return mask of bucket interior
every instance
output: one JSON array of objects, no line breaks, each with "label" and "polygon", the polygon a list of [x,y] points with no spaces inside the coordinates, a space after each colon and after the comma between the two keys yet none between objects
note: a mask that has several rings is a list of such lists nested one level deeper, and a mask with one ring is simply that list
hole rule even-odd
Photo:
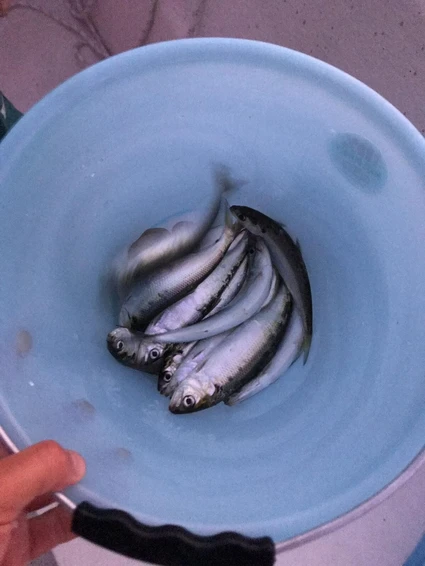
[{"label": "bucket interior", "polygon": [[[341,515],[372,496],[395,478],[421,450],[425,433],[425,351],[423,341],[425,263],[422,245],[425,240],[424,145],[405,119],[374,93],[328,66],[285,49],[245,41],[199,40],[152,46],[110,59],[71,79],[45,99],[17,125],[0,150],[0,269],[2,276],[0,299],[1,409],[0,424],[19,447],[50,437],[82,453],[88,462],[87,474],[82,483],[66,492],[76,502],[84,500],[123,509],[152,524],[177,523],[203,534],[229,529],[285,540]],[[229,203],[251,206],[285,224],[290,234],[300,242],[312,287],[314,326],[312,346],[306,365],[300,358],[280,380],[258,395],[235,407],[220,405],[197,414],[172,415],[152,376],[120,366],[106,350],[106,335],[117,323],[118,307],[107,285],[107,271],[117,251],[165,217],[203,204],[212,191],[211,162],[225,163],[244,184],[229,196]]]}]

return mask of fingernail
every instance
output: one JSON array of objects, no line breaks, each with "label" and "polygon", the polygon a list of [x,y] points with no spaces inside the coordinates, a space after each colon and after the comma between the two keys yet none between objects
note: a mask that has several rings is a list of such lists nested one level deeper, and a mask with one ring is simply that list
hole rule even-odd
[{"label": "fingernail", "polygon": [[76,452],[72,450],[67,450],[70,457],[72,466],[75,476],[75,481],[79,481],[85,475],[86,467],[85,460],[81,455]]}]

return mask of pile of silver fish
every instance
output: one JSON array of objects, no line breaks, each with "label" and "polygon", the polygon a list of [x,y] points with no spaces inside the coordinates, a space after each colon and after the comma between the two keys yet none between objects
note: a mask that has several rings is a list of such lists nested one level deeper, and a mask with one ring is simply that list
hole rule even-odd
[{"label": "pile of silver fish", "polygon": [[299,245],[293,241],[282,225],[258,211],[245,206],[229,206],[223,194],[232,189],[227,172],[216,172],[216,190],[207,212],[193,212],[169,220],[161,226],[148,229],[118,258],[114,267],[116,287],[122,302],[118,326],[107,335],[108,350],[121,363],[137,370],[158,374],[158,392],[170,398],[169,410],[177,414],[195,412],[223,402],[229,405],[235,405],[257,393],[278,379],[302,354],[307,358],[312,336],[312,304],[309,280]]}]

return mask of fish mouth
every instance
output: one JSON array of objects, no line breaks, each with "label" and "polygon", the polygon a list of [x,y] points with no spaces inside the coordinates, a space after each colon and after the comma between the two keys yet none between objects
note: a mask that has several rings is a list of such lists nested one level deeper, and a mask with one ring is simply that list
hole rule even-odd
[{"label": "fish mouth", "polygon": [[184,409],[179,405],[175,405],[170,403],[169,407],[169,411],[174,414],[182,414],[192,412],[185,409]]},{"label": "fish mouth", "polygon": [[205,408],[207,408],[207,405],[203,404],[204,403],[196,404],[192,407],[188,408],[189,407],[184,407],[181,405],[174,405],[170,403],[169,407],[169,411],[174,414],[189,414],[194,413],[200,411]]},{"label": "fish mouth", "polygon": [[107,337],[107,347],[109,351],[111,354],[115,355],[119,352],[117,352],[116,344],[116,340],[115,336],[111,333],[109,333]]},{"label": "fish mouth", "polygon": [[169,389],[169,384],[167,383],[163,384],[158,384],[158,390],[160,393],[160,394],[165,396],[168,397],[170,396],[171,392]]},{"label": "fish mouth", "polygon": [[195,401],[192,406],[188,406],[184,404],[183,400],[185,396],[177,398],[174,402],[172,398],[169,405],[169,411],[174,414],[187,414],[196,412],[206,407],[204,401]]},{"label": "fish mouth", "polygon": [[111,354],[111,355],[117,359],[121,360],[122,362],[127,361],[128,357],[126,352],[124,351],[120,351],[117,349],[115,341],[107,339],[107,346],[108,350]]}]

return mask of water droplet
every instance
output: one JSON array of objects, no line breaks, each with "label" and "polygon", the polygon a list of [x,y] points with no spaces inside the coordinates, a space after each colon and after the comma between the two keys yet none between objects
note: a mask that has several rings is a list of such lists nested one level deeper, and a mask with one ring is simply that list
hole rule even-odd
[{"label": "water droplet", "polygon": [[77,416],[81,419],[87,420],[91,420],[94,416],[96,412],[95,408],[90,402],[83,398],[72,401],[72,406]]},{"label": "water droplet", "polygon": [[114,450],[114,454],[117,459],[123,462],[130,462],[133,458],[132,453],[131,451],[127,449],[122,447],[119,447]]},{"label": "water droplet", "polygon": [[18,332],[16,340],[16,351],[19,357],[23,357],[28,354],[31,350],[33,346],[33,340],[32,336],[28,330],[22,330]]}]

